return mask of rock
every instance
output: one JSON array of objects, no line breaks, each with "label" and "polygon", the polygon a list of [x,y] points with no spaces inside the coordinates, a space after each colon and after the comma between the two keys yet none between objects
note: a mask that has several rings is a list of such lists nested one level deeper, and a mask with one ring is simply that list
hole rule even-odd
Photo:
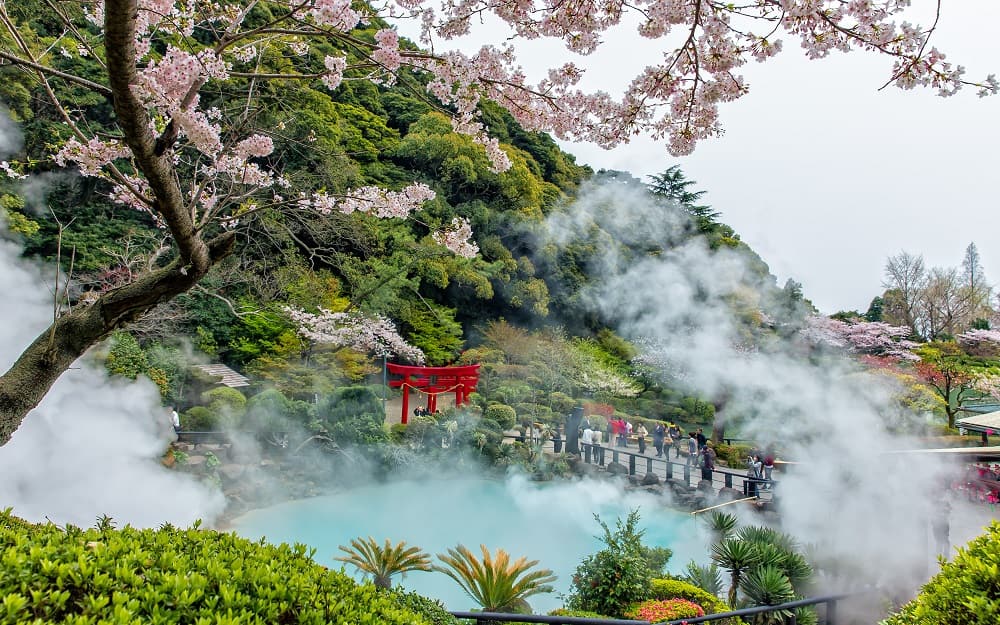
[{"label": "rock", "polygon": [[189,455],[184,464],[191,467],[199,467],[205,464],[207,460],[207,457],[203,455]]},{"label": "rock", "polygon": [[276,463],[273,460],[269,459],[264,459],[260,461],[260,465],[258,466],[265,467],[270,467],[275,466]]},{"label": "rock", "polygon": [[606,470],[607,473],[613,475],[628,475],[628,468],[624,465],[620,463],[616,462],[607,463]]},{"label": "rock", "polygon": [[660,479],[657,475],[651,472],[647,472],[642,478],[640,483],[644,486],[652,486],[659,485]]},{"label": "rock", "polygon": [[224,464],[219,467],[219,473],[227,480],[234,481],[240,478],[246,472],[246,467],[242,465],[229,463],[231,464]]},{"label": "rock", "polygon": [[730,501],[743,498],[743,493],[737,489],[724,487],[718,491],[717,498],[721,501]]},{"label": "rock", "polygon": [[714,493],[714,489],[712,483],[712,481],[703,479],[698,482],[697,486],[697,490],[701,492],[708,493]]}]

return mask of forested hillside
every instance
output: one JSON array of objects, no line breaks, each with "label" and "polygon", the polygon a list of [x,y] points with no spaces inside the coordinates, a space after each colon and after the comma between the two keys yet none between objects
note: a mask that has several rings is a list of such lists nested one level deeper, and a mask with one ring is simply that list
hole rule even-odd
[{"label": "forested hillside", "polygon": [[[391,320],[408,343],[422,351],[428,364],[485,362],[483,392],[504,403],[551,414],[586,396],[623,405],[649,399],[643,411],[710,424],[712,404],[666,388],[634,362],[635,348],[612,332],[613,320],[578,304],[579,293],[594,279],[594,258],[604,252],[611,236],[595,224],[592,237],[556,247],[539,235],[552,214],[570,211],[580,190],[606,184],[641,190],[668,215],[684,215],[689,224],[683,238],[652,246],[612,240],[627,258],[640,259],[697,237],[710,249],[738,250],[756,275],[746,286],[757,295],[733,304],[750,334],[775,331],[810,308],[794,282],[778,290],[766,266],[710,208],[698,204],[701,194],[675,165],[646,184],[623,172],[595,172],[560,149],[548,135],[525,131],[505,110],[488,102],[480,106],[483,120],[513,166],[497,174],[483,145],[454,130],[447,109],[416,88],[427,77],[404,69],[397,81],[368,81],[365,69],[351,69],[333,92],[319,78],[303,79],[302,69],[323,64],[324,43],[309,49],[279,42],[258,57],[256,72],[272,75],[299,72],[294,78],[262,81],[239,77],[213,86],[216,102],[201,101],[204,107],[227,107],[226,116],[243,115],[247,125],[267,129],[275,150],[257,161],[282,180],[281,203],[247,199],[230,219],[202,224],[204,231],[235,231],[238,252],[215,268],[196,288],[160,306],[114,338],[109,367],[118,374],[151,376],[161,387],[165,401],[187,407],[199,402],[188,364],[219,360],[248,375],[259,389],[275,387],[291,398],[307,400],[378,373],[382,364],[372,353],[315,343],[300,332],[288,310],[359,312]],[[58,262],[70,278],[66,304],[85,302],[171,260],[167,237],[150,211],[134,210],[112,202],[110,180],[79,176],[75,168],[45,159],[53,146],[70,138],[70,131],[35,77],[12,66],[0,67],[0,95],[19,131],[1,157],[32,168],[31,179],[0,178],[0,195],[9,226],[24,244],[24,255]],[[297,207],[293,199],[320,192],[339,194],[370,184],[399,189],[413,182],[426,183],[437,195],[407,219],[387,221],[359,212],[322,214]],[[46,3],[28,0],[7,8],[57,70],[81,76],[98,76],[101,62],[83,48],[66,47],[67,31]],[[117,136],[110,103],[68,83],[51,83],[97,136]],[[469,219],[479,255],[467,259],[440,247],[433,235],[459,216]],[[369,43],[382,24],[375,21],[351,35]],[[258,5],[253,18],[262,22],[271,18],[265,5]]]}]

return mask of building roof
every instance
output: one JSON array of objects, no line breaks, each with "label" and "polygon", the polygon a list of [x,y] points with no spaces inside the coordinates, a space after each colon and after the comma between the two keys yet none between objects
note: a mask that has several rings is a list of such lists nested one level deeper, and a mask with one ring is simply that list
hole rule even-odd
[{"label": "building roof", "polygon": [[233,388],[250,386],[250,380],[227,366],[223,364],[209,364],[207,365],[196,365],[196,368],[214,377],[221,377],[220,384]]},{"label": "building roof", "polygon": [[990,434],[1000,434],[1000,410],[988,413],[975,415],[956,420],[956,426],[970,431],[983,432]]}]

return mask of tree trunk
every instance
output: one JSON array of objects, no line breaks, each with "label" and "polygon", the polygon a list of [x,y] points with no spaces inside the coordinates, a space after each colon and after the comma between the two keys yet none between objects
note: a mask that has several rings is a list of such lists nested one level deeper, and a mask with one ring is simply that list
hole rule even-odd
[{"label": "tree trunk", "polygon": [[730,394],[724,390],[721,395],[715,399],[712,403],[714,410],[712,436],[712,440],[717,444],[723,444],[724,442],[726,423],[726,416],[724,412],[730,398]]},{"label": "tree trunk", "polygon": [[29,412],[37,406],[61,374],[91,347],[114,331],[133,321],[157,305],[189,290],[206,274],[209,269],[232,252],[235,240],[233,233],[224,233],[207,244],[209,262],[204,271],[198,271],[178,259],[166,267],[141,276],[136,281],[106,293],[91,305],[79,307],[60,317],[40,334],[0,379],[0,446],[6,444]]}]

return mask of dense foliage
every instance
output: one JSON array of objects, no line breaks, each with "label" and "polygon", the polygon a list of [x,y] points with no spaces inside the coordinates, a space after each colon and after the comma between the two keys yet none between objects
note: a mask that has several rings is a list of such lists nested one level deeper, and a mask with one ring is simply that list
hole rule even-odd
[{"label": "dense foliage", "polygon": [[114,529],[106,519],[93,529],[44,525],[26,526],[0,512],[0,596],[2,600],[0,622],[13,625],[27,622],[89,624],[164,623],[200,623],[257,624],[292,623],[323,625],[334,623],[358,623],[411,625],[432,622],[410,607],[414,600],[401,600],[398,595],[379,592],[374,585],[359,585],[345,575],[314,564],[305,546],[271,545],[213,531],[164,527],[158,530]]},{"label": "dense foliage", "polygon": [[642,602],[631,609],[625,614],[629,618],[648,621],[652,623],[658,623],[664,621],[699,617],[705,615],[705,610],[698,604],[685,599],[667,599],[663,600],[653,599]]},{"label": "dense foliage", "polygon": [[959,547],[951,561],[941,563],[941,571],[923,586],[919,595],[896,614],[884,621],[883,625],[985,625],[1000,622],[1000,523],[994,521],[983,534],[963,547]]},{"label": "dense foliage", "polygon": [[571,609],[589,611],[616,618],[623,617],[633,604],[647,599],[650,595],[653,573],[643,552],[642,537],[644,532],[638,529],[639,513],[637,509],[631,511],[625,520],[617,519],[614,532],[595,514],[596,519],[602,528],[604,548],[584,559],[574,573],[566,605]]}]

